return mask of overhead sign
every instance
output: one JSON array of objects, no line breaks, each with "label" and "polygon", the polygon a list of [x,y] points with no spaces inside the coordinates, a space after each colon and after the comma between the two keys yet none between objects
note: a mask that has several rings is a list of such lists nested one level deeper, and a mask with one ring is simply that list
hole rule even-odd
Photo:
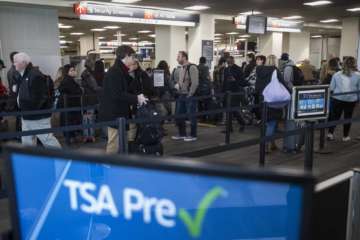
[{"label": "overhead sign", "polygon": [[[268,239],[290,239],[294,240],[307,239],[301,237],[303,224],[304,211],[308,211],[305,200],[312,189],[303,184],[301,178],[286,178],[278,174],[266,179],[257,177],[265,173],[245,177],[229,175],[217,175],[209,172],[203,173],[193,164],[189,164],[187,171],[180,167],[175,171],[175,159],[168,166],[158,161],[158,165],[130,165],[136,160],[116,159],[109,159],[103,156],[79,159],[79,156],[70,156],[66,159],[62,158],[63,152],[56,156],[50,154],[39,156],[38,151],[32,154],[16,153],[11,155],[11,186],[16,197],[9,202],[16,205],[15,216],[17,220],[16,231],[20,233],[20,239],[129,239],[133,240],[152,239],[193,240]],[[142,164],[150,163],[153,161],[144,159]]]},{"label": "overhead sign", "polygon": [[[268,17],[267,20],[267,31],[288,32],[301,32],[301,31],[303,27],[303,22],[286,20],[276,18]],[[233,19],[234,24],[235,24],[238,29],[246,29],[247,17],[248,16],[243,15],[239,15]]]},{"label": "overhead sign", "polygon": [[329,115],[329,100],[330,94],[328,85],[323,85],[319,86],[309,86],[295,87],[293,88],[292,105],[292,113],[291,115],[294,120],[310,120],[327,119]]},{"label": "overhead sign", "polygon": [[114,22],[137,23],[147,24],[164,25],[184,26],[193,27],[199,22],[199,15],[184,11],[168,9],[152,8],[143,8],[136,6],[132,6],[100,2],[82,1],[74,5],[74,12],[79,16],[81,20],[109,21]]}]

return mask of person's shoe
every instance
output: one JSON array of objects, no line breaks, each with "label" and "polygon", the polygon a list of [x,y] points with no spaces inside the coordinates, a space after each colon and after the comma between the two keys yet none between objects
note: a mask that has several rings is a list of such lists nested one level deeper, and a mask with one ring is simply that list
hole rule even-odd
[{"label": "person's shoe", "polygon": [[351,137],[347,136],[349,137],[343,137],[342,141],[344,142],[348,142],[351,141]]},{"label": "person's shoe", "polygon": [[187,137],[183,136],[177,135],[176,136],[172,136],[171,139],[174,140],[183,140]]},{"label": "person's shoe", "polygon": [[335,139],[333,134],[329,133],[327,136],[327,140],[330,141],[334,141]]},{"label": "person's shoe", "polygon": [[185,136],[184,141],[187,142],[197,141],[197,137],[193,137],[189,136],[191,137],[186,137]]}]

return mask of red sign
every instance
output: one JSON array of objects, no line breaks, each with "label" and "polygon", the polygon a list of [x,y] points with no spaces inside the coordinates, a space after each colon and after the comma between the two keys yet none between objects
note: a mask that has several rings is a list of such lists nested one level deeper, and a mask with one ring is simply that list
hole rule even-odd
[{"label": "red sign", "polygon": [[87,8],[84,6],[83,6],[79,3],[75,4],[74,5],[74,10],[75,14],[79,16],[83,14],[87,14]]}]

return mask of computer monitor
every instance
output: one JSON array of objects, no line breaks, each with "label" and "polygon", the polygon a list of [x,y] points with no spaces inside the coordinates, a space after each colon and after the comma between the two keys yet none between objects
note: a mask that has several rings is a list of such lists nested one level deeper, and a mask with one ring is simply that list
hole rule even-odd
[{"label": "computer monitor", "polygon": [[140,239],[193,239],[220,240],[241,239],[306,240],[309,228],[308,221],[313,188],[313,177],[301,174],[294,174],[260,170],[248,170],[243,168],[214,165],[179,159],[166,158],[162,159],[141,158],[125,156],[113,157],[88,153],[83,154],[64,151],[43,150],[34,148],[8,147],[7,167],[10,173],[10,201],[12,206],[15,232],[17,239]]}]

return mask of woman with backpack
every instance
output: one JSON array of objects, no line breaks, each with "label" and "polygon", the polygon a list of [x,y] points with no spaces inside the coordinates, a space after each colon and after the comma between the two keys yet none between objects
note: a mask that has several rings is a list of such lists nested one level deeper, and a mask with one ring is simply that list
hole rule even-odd
[{"label": "woman with backpack", "polygon": [[[357,69],[357,60],[353,57],[347,57],[344,61],[343,66],[343,70],[338,72],[333,75],[330,86],[330,89],[333,94],[360,91],[360,74]],[[359,100],[359,94],[348,94],[346,95],[332,96],[331,101],[332,111],[330,114],[330,121],[336,121],[340,119],[342,114],[344,114],[344,119],[351,119],[353,115],[354,109],[356,105]],[[343,141],[346,142],[351,141],[350,135],[351,124],[345,124],[343,127]],[[335,139],[334,136],[335,127],[331,127],[328,134],[327,139],[332,142]]]},{"label": "woman with backpack", "polygon": [[[282,75],[275,65],[277,60],[274,60],[274,56],[268,56],[268,65],[257,66],[256,72],[257,80],[255,86],[255,94],[257,95],[257,99],[261,99],[263,100],[258,102],[261,103],[266,96],[264,96],[264,90],[268,87],[270,83],[275,83],[272,81],[278,81],[280,88],[285,89],[288,93],[290,97],[290,91],[287,87]],[[283,110],[284,106],[272,106],[269,102],[268,105],[266,124],[266,136],[269,137],[274,135],[278,124],[283,118]],[[267,144],[266,152],[269,153],[278,149],[274,141],[272,141],[271,145]]]},{"label": "woman with backpack", "polygon": [[[77,74],[74,65],[67,64],[63,68],[63,78],[60,82],[58,89],[60,93],[59,108],[65,108],[81,107],[81,100],[82,90],[78,83],[74,80]],[[61,126],[66,126],[77,125],[81,124],[81,111],[75,112],[61,112],[60,117]],[[70,144],[75,142],[76,136],[77,131],[65,131],[64,133],[66,144],[70,145]]]}]

